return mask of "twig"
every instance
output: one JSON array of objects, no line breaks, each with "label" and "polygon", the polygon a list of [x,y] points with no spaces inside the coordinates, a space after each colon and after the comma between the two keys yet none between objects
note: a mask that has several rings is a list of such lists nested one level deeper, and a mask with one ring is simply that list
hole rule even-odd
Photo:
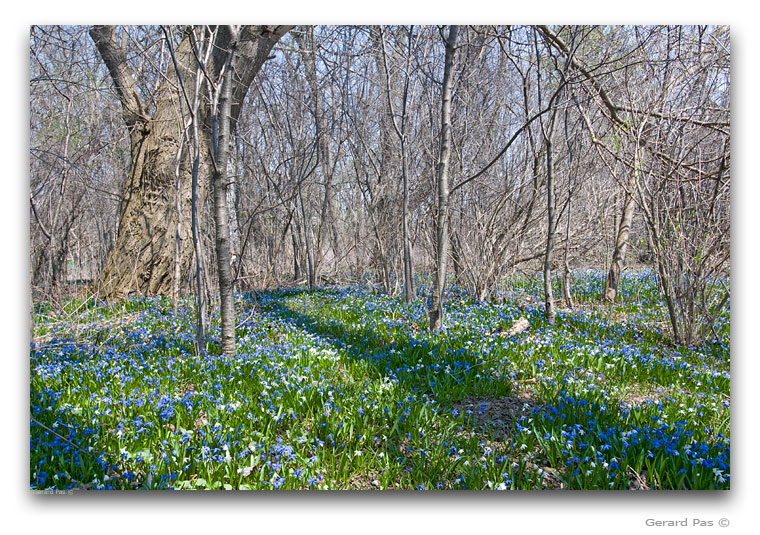
[{"label": "twig", "polygon": [[81,448],[69,440],[38,421],[33,417],[30,416],[30,420],[50,433],[60,438],[78,450],[82,452],[97,458],[93,453],[85,450]]}]

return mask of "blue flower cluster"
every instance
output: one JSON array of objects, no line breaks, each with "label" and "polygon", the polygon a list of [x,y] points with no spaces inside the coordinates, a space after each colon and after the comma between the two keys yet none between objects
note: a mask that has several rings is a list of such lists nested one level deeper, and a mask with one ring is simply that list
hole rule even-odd
[{"label": "blue flower cluster", "polygon": [[[509,301],[479,302],[453,286],[446,295],[444,329],[428,333],[424,293],[412,304],[365,287],[279,290],[238,296],[237,355],[219,355],[218,310],[211,311],[207,357],[195,354],[193,303],[188,298],[174,313],[167,299],[133,297],[114,305],[92,301],[76,313],[39,308],[35,342],[30,349],[30,486],[35,489],[367,489],[398,488],[421,489],[629,488],[634,480],[659,489],[729,488],[730,356],[726,335],[695,349],[668,344],[656,279],[651,273],[625,273],[616,309],[595,305],[604,283],[602,273],[575,272],[574,291],[582,305],[559,311],[554,325],[545,324],[537,279],[507,281],[498,289]],[[512,337],[505,334],[520,316],[528,320],[531,328]]]}]

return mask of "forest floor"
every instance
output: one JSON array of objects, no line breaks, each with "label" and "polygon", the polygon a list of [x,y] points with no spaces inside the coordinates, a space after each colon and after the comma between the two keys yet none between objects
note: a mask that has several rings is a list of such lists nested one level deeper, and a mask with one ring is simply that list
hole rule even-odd
[{"label": "forest floor", "polygon": [[[30,487],[34,489],[725,489],[730,487],[729,312],[719,319],[715,339],[695,348],[678,347],[671,342],[655,276],[646,272],[624,274],[615,306],[600,304],[604,277],[596,271],[575,272],[572,287],[579,306],[560,310],[553,326],[544,321],[539,278],[509,281],[496,303],[477,303],[455,287],[446,294],[445,329],[427,332],[424,293],[412,304],[362,288],[287,289],[237,296],[237,355],[219,355],[218,318],[212,311],[207,356],[197,356],[194,345],[195,319],[192,300],[183,301],[175,315],[167,298],[132,298],[113,304],[71,299],[60,311],[37,304],[30,364]],[[530,322],[529,329],[509,337],[507,331],[522,316]]]}]

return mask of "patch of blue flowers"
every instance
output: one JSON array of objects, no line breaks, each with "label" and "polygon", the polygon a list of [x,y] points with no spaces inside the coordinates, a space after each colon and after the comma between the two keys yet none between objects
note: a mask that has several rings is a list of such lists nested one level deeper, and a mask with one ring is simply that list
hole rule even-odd
[{"label": "patch of blue flowers", "polygon": [[[195,354],[193,302],[188,298],[174,313],[167,299],[133,297],[113,305],[92,300],[55,311],[37,306],[35,342],[30,346],[30,487],[34,489],[524,489],[545,488],[622,489],[640,487],[663,489],[725,489],[730,487],[730,423],[728,317],[722,318],[716,339],[694,349],[668,343],[664,310],[653,273],[625,273],[615,307],[599,305],[604,274],[580,270],[573,275],[573,291],[581,303],[573,309],[560,309],[554,325],[544,323],[539,278],[505,280],[496,302],[478,302],[454,286],[446,295],[444,329],[427,332],[425,295],[407,305],[400,296],[379,295],[369,287],[290,289],[237,296],[237,354],[219,355],[218,313],[212,310],[207,357]],[[512,337],[505,333],[520,316],[529,320],[531,328]]]}]

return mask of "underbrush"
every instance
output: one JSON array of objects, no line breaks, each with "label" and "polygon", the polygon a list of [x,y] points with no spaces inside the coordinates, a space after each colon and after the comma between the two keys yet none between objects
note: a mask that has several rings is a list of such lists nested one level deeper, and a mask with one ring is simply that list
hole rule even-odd
[{"label": "underbrush", "polygon": [[[573,278],[578,307],[559,310],[554,326],[544,323],[539,285],[529,279],[507,282],[498,301],[480,304],[454,288],[448,294],[442,331],[426,332],[425,293],[411,304],[361,288],[291,289],[237,296],[237,355],[218,354],[218,317],[212,311],[208,357],[195,355],[193,302],[186,299],[175,315],[167,298],[133,298],[113,305],[88,300],[68,303],[61,312],[37,305],[30,364],[30,484],[33,489],[623,489],[727,489],[730,484],[729,321],[722,317],[716,339],[694,349],[671,344],[664,312],[652,274],[625,274],[615,306],[598,304],[603,274],[579,271]],[[529,320],[530,329],[510,337],[506,333],[520,316]]]}]

